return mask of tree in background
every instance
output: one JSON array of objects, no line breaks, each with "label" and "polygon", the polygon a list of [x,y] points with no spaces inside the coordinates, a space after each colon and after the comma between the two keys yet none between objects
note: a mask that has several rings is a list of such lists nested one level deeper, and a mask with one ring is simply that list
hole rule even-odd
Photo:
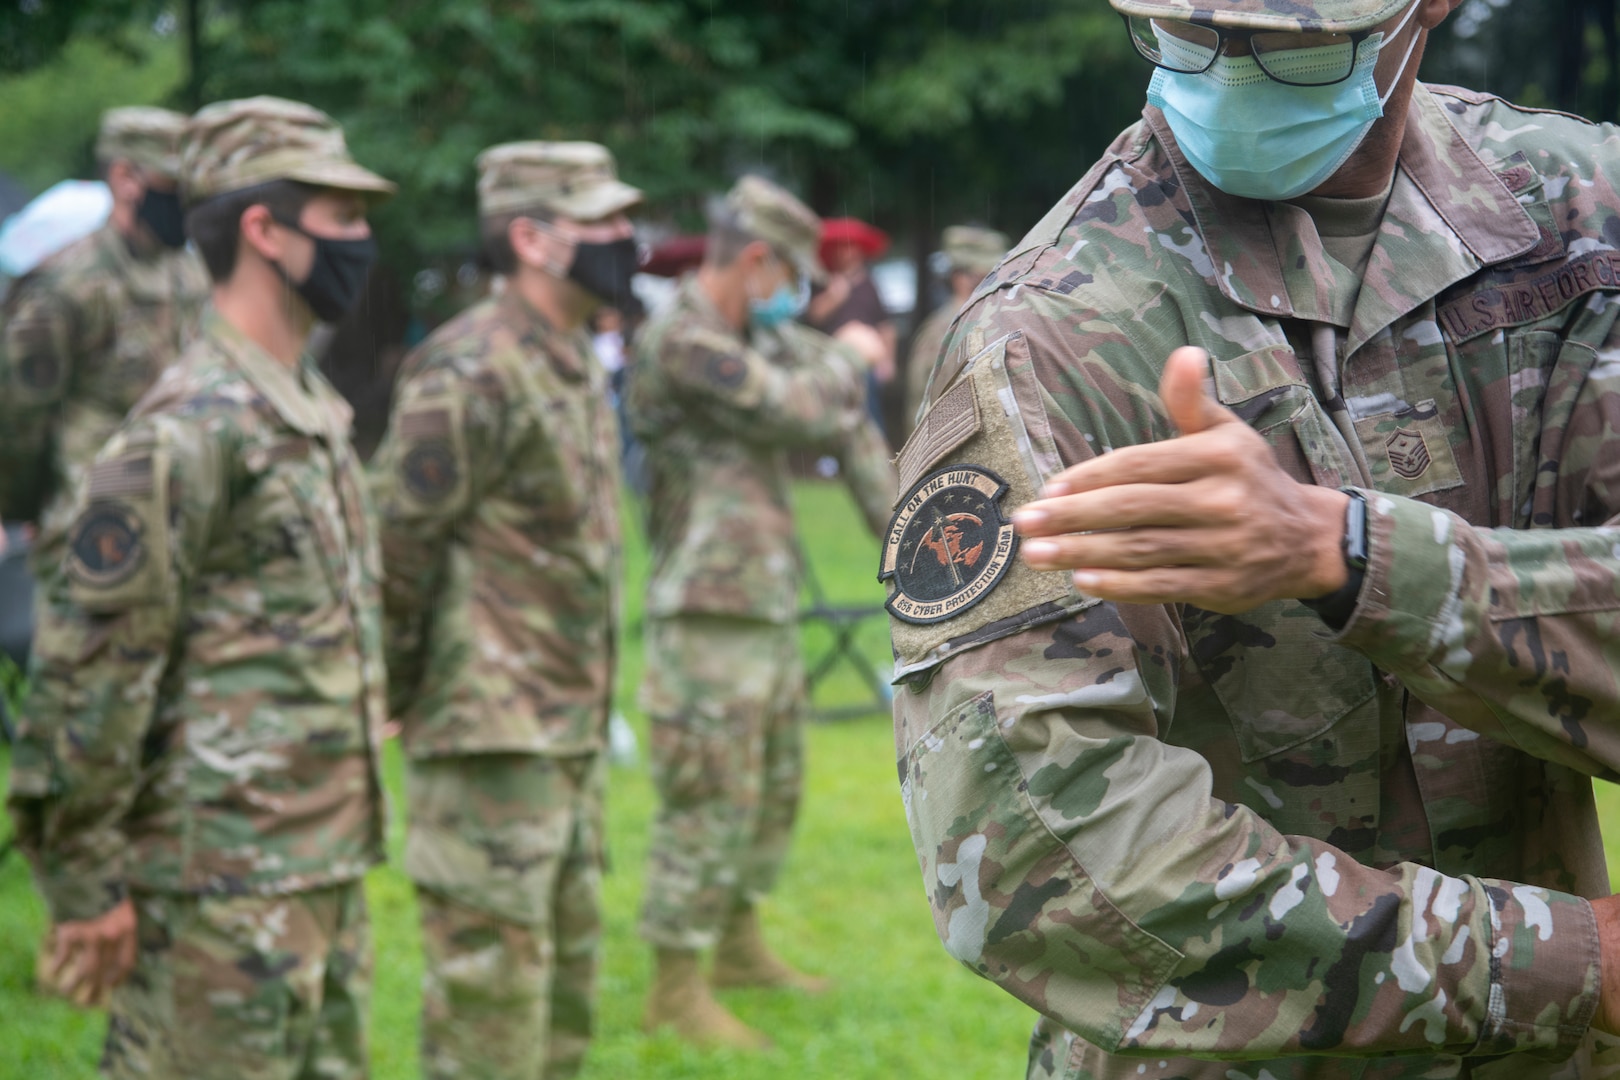
[{"label": "tree in background", "polygon": [[623,172],[648,190],[650,206],[689,227],[697,223],[702,199],[748,169],[766,171],[803,191],[824,212],[858,214],[931,239],[938,227],[960,217],[987,219],[1019,232],[1037,219],[1136,110],[1147,75],[1130,54],[1117,19],[1103,4],[1053,0],[1011,6],[948,0],[466,0],[243,0],[221,5],[204,38],[202,90],[208,98],[275,91],[313,102],[340,118],[360,156],[401,181],[403,195],[380,220],[391,245],[417,253],[471,244],[473,156],[490,143],[519,138],[584,138],[602,142],[618,154]]},{"label": "tree in background", "polygon": [[[91,41],[112,56],[138,59],[188,42],[194,55],[189,79],[168,79],[170,103],[272,91],[313,102],[339,117],[360,155],[403,182],[405,193],[382,226],[392,248],[405,255],[471,243],[472,155],[491,142],[524,137],[591,138],[610,145],[660,208],[693,225],[704,193],[722,189],[740,170],[761,169],[800,187],[824,213],[859,215],[925,238],[951,219],[974,218],[1019,233],[1038,217],[1139,109],[1148,70],[1131,55],[1118,20],[1101,0],[1037,0],[1011,5],[975,0],[344,0],[0,0],[0,74],[48,65],[73,43]],[[1614,0],[1469,0],[1435,38],[1424,73],[1504,93],[1512,98],[1613,119],[1620,108],[1620,47]]]},{"label": "tree in background", "polygon": [[1528,106],[1560,109],[1600,121],[1620,120],[1620,28],[1615,0],[1468,0],[1435,35],[1424,63],[1424,76],[1431,81],[1450,82],[1494,93]]}]

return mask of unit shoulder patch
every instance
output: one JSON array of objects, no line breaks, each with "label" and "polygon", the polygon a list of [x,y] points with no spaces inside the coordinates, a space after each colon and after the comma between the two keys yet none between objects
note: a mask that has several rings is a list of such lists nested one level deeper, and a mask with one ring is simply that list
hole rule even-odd
[{"label": "unit shoulder patch", "polygon": [[441,502],[457,490],[461,473],[453,450],[447,439],[429,439],[417,443],[405,453],[400,463],[401,479],[407,491],[418,500],[429,505]]},{"label": "unit shoulder patch", "polygon": [[69,537],[68,574],[78,582],[94,589],[106,589],[125,583],[140,569],[147,556],[144,527],[139,516],[127,506],[119,502],[99,501],[90,505],[78,518]]},{"label": "unit shoulder patch", "polygon": [[911,624],[929,624],[952,618],[984,600],[1012,567],[1017,547],[1016,531],[1000,505],[1009,485],[998,475],[979,466],[957,465],[934,471],[915,485],[902,500],[887,529],[880,581],[893,581],[894,591],[886,606],[895,617]]}]

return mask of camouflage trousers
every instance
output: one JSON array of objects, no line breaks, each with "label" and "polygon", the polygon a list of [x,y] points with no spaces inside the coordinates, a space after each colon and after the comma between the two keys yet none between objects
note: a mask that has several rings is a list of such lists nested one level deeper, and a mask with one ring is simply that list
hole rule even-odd
[{"label": "camouflage trousers", "polygon": [[602,866],[603,762],[598,756],[554,758],[523,754],[486,754],[410,761],[407,770],[406,872],[417,885],[425,964],[421,1040],[422,1075],[437,1080],[551,1080],[579,1073],[592,1035],[601,925],[599,897]]},{"label": "camouflage trousers", "polygon": [[651,719],[651,768],[661,804],[653,826],[640,934],[655,947],[705,949],[716,943],[726,916],[740,900],[755,901],[771,891],[789,847],[802,789],[804,685],[796,626],[716,616],[683,616],[646,621],[643,705]]},{"label": "camouflage trousers", "polygon": [[138,952],[133,975],[111,995],[102,1074],[120,1080],[344,1080],[368,1076],[366,1029],[372,970],[370,931],[362,882],[357,881],[302,893],[268,897],[229,897],[136,893]]}]

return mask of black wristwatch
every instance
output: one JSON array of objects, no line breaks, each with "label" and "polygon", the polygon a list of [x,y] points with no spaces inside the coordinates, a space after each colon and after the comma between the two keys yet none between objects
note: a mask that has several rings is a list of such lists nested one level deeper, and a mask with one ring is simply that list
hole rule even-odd
[{"label": "black wristwatch", "polygon": [[1341,489],[1349,497],[1341,548],[1347,571],[1346,583],[1334,592],[1321,597],[1301,600],[1303,604],[1315,611],[1331,629],[1340,630],[1346,625],[1355,608],[1363,584],[1368,563],[1367,528],[1367,506],[1365,497],[1359,490],[1345,488]]}]

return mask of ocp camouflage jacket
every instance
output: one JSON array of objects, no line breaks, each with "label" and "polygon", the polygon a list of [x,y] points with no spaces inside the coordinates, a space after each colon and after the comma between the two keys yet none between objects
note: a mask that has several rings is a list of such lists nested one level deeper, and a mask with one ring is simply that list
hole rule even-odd
[{"label": "ocp camouflage jacket", "polygon": [[[1364,282],[1330,259],[1303,209],[1227,197],[1199,178],[1152,107],[985,281],[946,341],[932,407],[901,456],[902,500],[885,555],[899,673],[894,722],[903,794],[938,932],[955,958],[1040,1011],[1029,1075],[1099,1078],[1530,1077],[1598,1075],[1589,1023],[1600,986],[1591,898],[1609,892],[1590,780],[1620,767],[1620,249],[1620,132],[1463,90],[1420,85],[1412,102],[1397,173]],[[948,581],[913,551],[920,539],[952,553],[1011,534],[1002,521],[1055,471],[1115,448],[1173,436],[1155,389],[1170,350],[1192,343],[1211,353],[1214,394],[1257,430],[1297,481],[1361,489],[1369,501],[1370,566],[1351,621],[1336,635],[1298,601],[1278,601],[1232,617],[1190,607],[1106,604],[1073,592],[1068,576],[990,557]],[[944,548],[932,522],[947,493],[998,492],[982,524]]]},{"label": "ocp camouflage jacket", "polygon": [[349,408],[310,363],[291,372],[211,313],[201,336],[161,377],[92,465],[66,540],[63,570],[36,636],[32,686],[14,755],[10,802],[23,847],[56,920],[88,918],[106,911],[132,885],[150,890],[238,895],[293,892],[357,878],[383,855],[383,809],[376,748],[385,702],[377,554],[359,464],[348,441]]},{"label": "ocp camouflage jacket", "polygon": [[403,723],[405,747],[415,757],[497,752],[571,755],[603,748],[613,679],[621,552],[618,430],[604,373],[584,333],[561,333],[510,290],[504,296],[479,303],[440,328],[405,360],[389,431],[370,468],[373,491],[382,521],[393,706]]},{"label": "ocp camouflage jacket", "polygon": [[796,324],[740,334],[723,319],[693,278],[686,281],[672,307],[650,322],[639,336],[627,394],[630,425],[647,447],[649,544],[652,560],[646,607],[647,615],[720,614],[787,623],[797,618],[800,573],[787,454],[791,448],[817,449],[839,458],[846,483],[873,532],[881,530],[895,488],[886,442],[864,410],[864,375],[856,359],[824,334]]},{"label": "ocp camouflage jacket", "polygon": [[12,287],[0,320],[0,516],[40,515],[41,533],[35,545],[37,566],[60,562],[60,538],[72,519],[75,492],[87,468],[133,406],[196,333],[198,318],[208,294],[208,281],[199,258],[189,250],[136,251],[114,227],[106,225],[56,254]]}]

